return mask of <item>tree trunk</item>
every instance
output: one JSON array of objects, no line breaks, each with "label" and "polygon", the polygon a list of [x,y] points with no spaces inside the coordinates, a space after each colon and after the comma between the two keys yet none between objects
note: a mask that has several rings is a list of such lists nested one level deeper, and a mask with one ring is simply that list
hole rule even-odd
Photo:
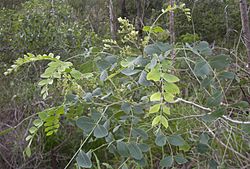
[{"label": "tree trunk", "polygon": [[113,1],[111,0],[109,0],[109,7],[110,21],[110,30],[112,39],[116,40],[114,39],[116,39],[117,28],[117,24],[116,19],[118,18],[116,18],[113,6]]},{"label": "tree trunk", "polygon": [[[173,50],[172,48],[171,57],[173,60],[175,57],[175,49],[174,51],[175,37],[174,22],[174,11],[172,10],[170,11],[169,20],[169,24],[170,40],[170,45],[171,43]],[[170,0],[170,4],[171,8],[174,7],[175,0]]]},{"label": "tree trunk", "polygon": [[245,0],[240,0],[240,7],[241,17],[243,33],[243,37],[246,45],[248,60],[248,64],[247,67],[250,68],[250,32],[249,25],[248,12],[247,1]]},{"label": "tree trunk", "polygon": [[126,2],[126,0],[120,0],[121,6],[121,16],[122,18],[126,18],[127,16]]},{"label": "tree trunk", "polygon": [[143,0],[136,0],[136,7],[137,11],[136,20],[136,29],[139,33],[139,37],[143,36],[142,35],[142,31],[144,16],[144,11],[143,13],[144,7],[143,9],[144,5]]}]

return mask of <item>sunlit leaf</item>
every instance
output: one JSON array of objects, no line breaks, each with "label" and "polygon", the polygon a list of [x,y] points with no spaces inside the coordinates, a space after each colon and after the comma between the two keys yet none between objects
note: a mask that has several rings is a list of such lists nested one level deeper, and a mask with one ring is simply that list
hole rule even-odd
[{"label": "sunlit leaf", "polygon": [[152,106],[151,105],[149,112],[150,113],[154,113],[159,112],[161,104],[157,104]]},{"label": "sunlit leaf", "polygon": [[166,81],[170,83],[174,83],[179,81],[180,79],[177,77],[173,75],[167,73],[163,73],[165,74],[162,74],[162,78]]},{"label": "sunlit leaf", "polygon": [[159,69],[156,67],[157,68],[153,68],[147,75],[147,80],[159,81],[161,76],[160,75]]},{"label": "sunlit leaf", "polygon": [[152,127],[156,126],[157,125],[161,122],[162,116],[158,115],[160,116],[156,116],[153,120],[152,123]]},{"label": "sunlit leaf", "polygon": [[159,92],[152,94],[150,98],[150,101],[160,101],[161,97],[161,93]]}]

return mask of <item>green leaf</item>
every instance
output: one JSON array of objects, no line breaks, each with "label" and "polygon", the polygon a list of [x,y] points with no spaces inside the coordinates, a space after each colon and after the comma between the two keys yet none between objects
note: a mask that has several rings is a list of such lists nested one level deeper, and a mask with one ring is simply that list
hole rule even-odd
[{"label": "green leaf", "polygon": [[142,143],[140,144],[138,144],[138,145],[142,152],[148,152],[150,148],[149,145]]},{"label": "green leaf", "polygon": [[121,106],[121,111],[122,109],[125,113],[129,113],[131,110],[131,104],[127,102],[124,102]]},{"label": "green leaf", "polygon": [[246,133],[250,135],[250,124],[241,124],[241,130]]},{"label": "green leaf", "polygon": [[32,138],[34,137],[32,135],[28,135],[25,139],[27,141],[28,141]]},{"label": "green leaf", "polygon": [[173,164],[173,157],[172,156],[168,156],[166,157],[160,161],[160,166],[164,167],[168,167],[167,168],[172,166]]},{"label": "green leaf", "polygon": [[198,152],[203,154],[207,152],[209,150],[209,146],[204,144],[199,143],[197,146],[197,150]]},{"label": "green leaf", "polygon": [[135,137],[139,137],[140,136],[143,140],[147,140],[148,138],[148,134],[146,133],[147,132],[141,129],[133,128],[132,131],[132,136]]},{"label": "green leaf", "polygon": [[160,115],[159,115],[155,117],[152,122],[152,127],[153,127],[159,124],[161,121],[162,116]]},{"label": "green leaf", "polygon": [[144,49],[145,54],[152,56],[155,54],[160,55],[161,53],[165,53],[166,51],[170,51],[168,50],[172,48],[171,47],[168,43],[156,42],[155,44],[151,44],[146,46]]},{"label": "green leaf", "polygon": [[121,71],[121,73],[127,76],[131,76],[136,74],[140,72],[141,71],[137,69],[133,69],[130,67],[127,68]]},{"label": "green leaf", "polygon": [[52,84],[53,82],[53,80],[51,79],[45,79],[47,80],[42,80],[37,84],[40,86],[49,85],[47,84]]},{"label": "green leaf", "polygon": [[208,134],[206,133],[202,133],[200,136],[200,141],[198,141],[202,144],[208,145],[208,142],[210,138]]},{"label": "green leaf", "polygon": [[47,131],[46,136],[51,136],[55,131],[56,133],[56,130],[52,130],[48,132]]},{"label": "green leaf", "polygon": [[212,169],[218,169],[218,163],[213,159],[209,161],[209,168]]},{"label": "green leaf", "polygon": [[56,114],[59,115],[63,115],[64,113],[64,106],[61,106],[56,110]]},{"label": "green leaf", "polygon": [[155,54],[160,55],[161,53],[161,51],[156,44],[149,44],[151,45],[147,45],[144,49],[145,54],[146,54],[151,56]]},{"label": "green leaf", "polygon": [[147,80],[159,81],[160,79],[160,73],[158,68],[156,67],[157,68],[153,68],[147,75]]},{"label": "green leaf", "polygon": [[152,94],[150,98],[150,101],[160,101],[161,97],[161,93],[159,92]]},{"label": "green leaf", "polygon": [[189,161],[187,159],[182,156],[184,155],[179,154],[174,157],[174,158],[177,164],[181,165],[186,163]]},{"label": "green leaf", "polygon": [[149,114],[159,112],[161,104],[155,104],[157,105],[152,105],[154,106],[150,107],[149,113],[151,113]]},{"label": "green leaf", "polygon": [[231,58],[229,56],[222,54],[223,55],[214,56],[210,57],[209,63],[213,69],[219,70],[223,70],[227,67],[228,67],[231,61]]},{"label": "green leaf", "polygon": [[108,72],[105,70],[101,72],[100,79],[101,81],[105,81],[108,77]]},{"label": "green leaf", "polygon": [[28,156],[26,157],[31,157],[31,148],[28,146],[27,146],[24,151],[26,152],[24,153]]},{"label": "green leaf", "polygon": [[190,149],[191,148],[189,144],[187,142],[185,145],[181,146],[179,146],[179,150],[181,151],[188,152]]},{"label": "green leaf", "polygon": [[179,88],[176,84],[172,83],[165,83],[164,85],[164,89],[166,92],[174,95],[175,94],[179,94],[180,93],[180,89]]},{"label": "green leaf", "polygon": [[217,106],[220,105],[221,101],[222,101],[223,95],[221,91],[216,91],[218,92],[215,92],[212,96],[208,98],[207,103],[208,106],[211,107]]},{"label": "green leaf", "polygon": [[142,71],[139,78],[138,82],[140,85],[149,86],[151,82],[147,80],[147,75],[146,71]]},{"label": "green leaf", "polygon": [[144,26],[143,29],[143,31],[148,32],[150,31],[151,27],[149,26]]},{"label": "green leaf", "polygon": [[185,140],[179,135],[171,135],[173,136],[168,136],[167,139],[170,144],[176,146],[182,146],[186,144]]},{"label": "green leaf", "polygon": [[41,120],[46,121],[46,120],[48,116],[47,111],[42,111],[44,112],[39,112],[38,115]]},{"label": "green leaf", "polygon": [[29,131],[31,134],[35,133],[37,130],[37,128],[33,126],[33,127],[30,128]]},{"label": "green leaf", "polygon": [[86,153],[81,150],[80,151],[77,156],[76,159],[78,166],[85,168],[91,168],[92,167],[92,163],[89,157]]},{"label": "green leaf", "polygon": [[85,73],[81,76],[83,76],[83,78],[88,79],[94,76],[93,73]]},{"label": "green leaf", "polygon": [[170,115],[170,108],[168,107],[164,104],[163,107],[163,111],[166,115]]},{"label": "green leaf", "polygon": [[159,26],[154,26],[156,27],[153,27],[152,31],[155,33],[159,33],[164,32],[164,29],[163,28]]},{"label": "green leaf", "polygon": [[206,77],[205,79],[201,81],[201,87],[207,88],[213,84],[214,82],[214,78],[212,77]]},{"label": "green leaf", "polygon": [[128,147],[130,154],[134,159],[139,160],[143,158],[143,155],[141,150],[137,144],[135,143],[130,143],[129,142]]},{"label": "green leaf", "polygon": [[102,138],[108,135],[108,131],[105,127],[101,125],[97,125],[94,131],[94,136],[97,138]]},{"label": "green leaf", "polygon": [[235,77],[236,76],[235,73],[231,72],[223,72],[219,74],[218,77],[218,78],[223,79],[228,79],[233,80]]},{"label": "green leaf", "polygon": [[85,116],[78,118],[76,122],[76,125],[83,130],[86,130],[84,131],[89,132],[94,128],[95,124],[93,120]]},{"label": "green leaf", "polygon": [[144,168],[147,164],[147,162],[145,158],[143,157],[142,159],[138,160],[135,159],[134,161],[138,164],[139,164],[140,167]]},{"label": "green leaf", "polygon": [[165,91],[164,96],[164,100],[167,102],[173,102],[174,101],[174,97],[176,97],[172,94],[170,93],[166,93]]},{"label": "green leaf", "polygon": [[208,56],[212,54],[212,50],[209,46],[208,42],[204,41],[199,42],[195,47],[194,45],[194,49],[199,51],[200,54],[204,55],[208,55]]},{"label": "green leaf", "polygon": [[203,77],[208,75],[211,74],[211,70],[207,62],[203,60],[201,61],[196,62],[194,69],[194,72],[196,76],[198,76]]},{"label": "green leaf", "polygon": [[242,109],[246,109],[249,108],[249,103],[245,101],[240,101],[240,102],[233,104],[230,106]]},{"label": "green leaf", "polygon": [[33,124],[37,127],[38,127],[42,126],[43,122],[42,120],[38,119],[37,119],[33,121]]},{"label": "green leaf", "polygon": [[202,120],[205,122],[210,122],[214,121],[219,118],[223,116],[226,111],[224,108],[219,108],[217,109],[213,112],[211,114],[207,114],[202,117]]},{"label": "green leaf", "polygon": [[124,157],[129,157],[129,151],[128,147],[126,143],[122,141],[118,141],[117,144],[117,149],[119,154]]},{"label": "green leaf", "polygon": [[161,116],[161,124],[167,129],[169,127],[168,120],[163,116]]},{"label": "green leaf", "polygon": [[180,79],[177,77],[173,75],[167,73],[163,73],[165,74],[162,74],[162,78],[166,81],[170,83],[174,83],[179,81]]},{"label": "green leaf", "polygon": [[156,136],[155,142],[157,146],[164,146],[166,144],[167,138],[165,135],[161,134],[160,134]]},{"label": "green leaf", "polygon": [[41,73],[41,77],[44,78],[48,78],[52,77],[55,72],[56,74],[57,68],[58,67],[48,67],[42,75]]},{"label": "green leaf", "polygon": [[82,79],[83,78],[83,74],[79,71],[74,69],[72,69],[70,73],[72,77],[78,80]]}]

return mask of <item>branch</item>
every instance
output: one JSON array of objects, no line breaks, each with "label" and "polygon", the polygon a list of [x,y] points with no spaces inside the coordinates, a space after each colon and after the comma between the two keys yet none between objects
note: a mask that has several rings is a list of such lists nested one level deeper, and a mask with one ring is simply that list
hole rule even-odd
[{"label": "branch", "polygon": [[[207,114],[211,114],[212,113],[212,109],[202,106],[190,101],[185,100],[181,98],[179,98],[173,102],[170,103],[174,103],[183,102],[189,104],[190,104],[203,110],[207,111],[211,112]],[[224,119],[236,124],[250,124],[250,121],[244,121],[234,120],[230,118],[225,115],[222,116]]]}]

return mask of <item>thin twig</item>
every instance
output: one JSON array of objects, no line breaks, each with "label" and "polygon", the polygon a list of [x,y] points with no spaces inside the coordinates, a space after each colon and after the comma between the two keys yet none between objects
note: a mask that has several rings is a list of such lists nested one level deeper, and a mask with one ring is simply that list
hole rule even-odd
[{"label": "thin twig", "polygon": [[230,147],[229,147],[218,138],[216,136],[214,132],[203,122],[204,125],[215,139],[223,146],[237,155],[244,159],[248,161],[250,161],[250,159],[246,157],[237,151]]},{"label": "thin twig", "polygon": [[[207,114],[211,114],[212,113],[212,109],[202,106],[190,101],[185,100],[181,98],[179,98],[173,102],[172,103],[184,102],[185,103],[190,104],[203,110],[207,111],[211,112]],[[236,124],[250,124],[250,121],[244,121],[234,120],[230,118],[225,115],[222,116],[224,119]]]}]

